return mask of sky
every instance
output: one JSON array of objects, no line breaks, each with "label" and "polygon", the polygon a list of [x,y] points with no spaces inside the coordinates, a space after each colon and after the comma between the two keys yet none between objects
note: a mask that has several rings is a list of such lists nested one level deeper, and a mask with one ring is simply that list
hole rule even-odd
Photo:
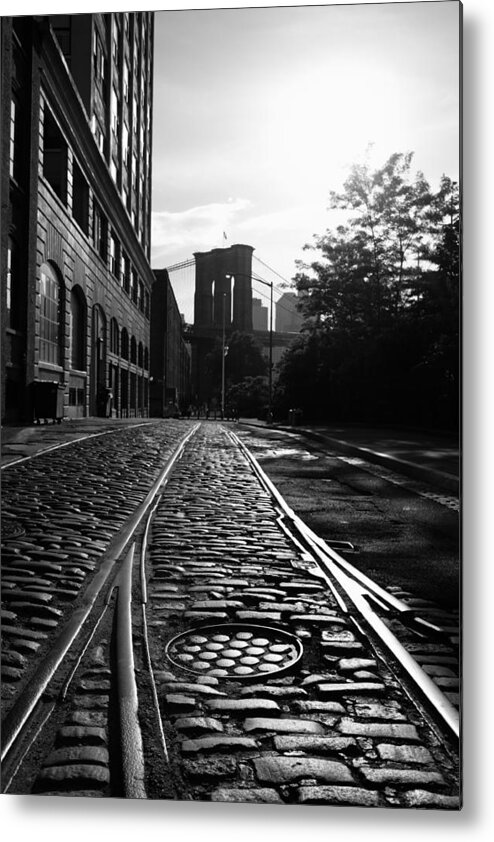
[{"label": "sky", "polygon": [[[380,165],[394,152],[414,152],[414,166],[435,186],[443,173],[458,179],[459,161],[459,2],[431,2],[155,11],[152,267],[162,268],[190,259],[194,252],[241,243],[252,245],[256,256],[274,272],[254,261],[254,267],[267,281],[290,281],[297,270],[296,259],[311,259],[303,246],[339,222],[327,209],[329,191],[340,189],[353,163],[363,160],[371,144],[371,164]],[[188,321],[192,318],[193,272],[171,273],[176,295]],[[269,296],[269,290],[260,286],[253,293]]]}]

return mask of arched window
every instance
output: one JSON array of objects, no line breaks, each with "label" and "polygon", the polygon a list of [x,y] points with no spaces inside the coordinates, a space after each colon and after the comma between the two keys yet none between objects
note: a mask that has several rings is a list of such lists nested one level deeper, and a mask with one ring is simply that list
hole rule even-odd
[{"label": "arched window", "polygon": [[110,322],[110,351],[118,356],[119,350],[119,329],[117,320],[113,317]]},{"label": "arched window", "polygon": [[144,369],[147,370],[149,369],[149,352],[147,347],[145,347],[144,352]]},{"label": "arched window", "polygon": [[129,358],[129,338],[127,329],[123,328],[121,332],[121,354],[122,358],[128,360]]},{"label": "arched window", "polygon": [[137,351],[136,340],[134,336],[131,337],[130,350],[130,360],[132,363],[136,363],[137,359]]},{"label": "arched window", "polygon": [[62,352],[61,307],[62,303],[61,284],[54,270],[50,265],[45,263],[41,266],[40,277],[40,339],[39,354],[40,360],[58,365],[62,364]]},{"label": "arched window", "polygon": [[84,293],[80,287],[76,286],[71,290],[70,301],[70,336],[71,368],[81,371],[85,371],[87,367],[86,348],[87,308]]},{"label": "arched window", "polygon": [[137,358],[137,362],[140,367],[144,366],[143,365],[143,346],[142,342],[139,342],[138,347]]}]

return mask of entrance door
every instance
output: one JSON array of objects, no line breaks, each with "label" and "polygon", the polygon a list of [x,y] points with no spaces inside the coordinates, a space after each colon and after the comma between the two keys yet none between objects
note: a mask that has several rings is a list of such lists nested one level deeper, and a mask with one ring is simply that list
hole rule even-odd
[{"label": "entrance door", "polygon": [[90,415],[104,415],[106,411],[106,319],[103,310],[99,305],[94,305],[92,312],[91,366],[90,389]]}]

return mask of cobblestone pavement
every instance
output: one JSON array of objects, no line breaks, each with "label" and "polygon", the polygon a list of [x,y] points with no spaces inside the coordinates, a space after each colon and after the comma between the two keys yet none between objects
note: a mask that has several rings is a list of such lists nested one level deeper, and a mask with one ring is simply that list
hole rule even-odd
[{"label": "cobblestone pavement", "polygon": [[185,431],[192,427],[186,422],[171,422],[128,427],[111,434],[83,440],[8,468],[2,472],[2,712],[3,716],[38,662],[49,649],[54,635],[73,610],[84,587],[95,571],[111,540],[146,495],[151,483]]},{"label": "cobblestone pavement", "polygon": [[[145,691],[148,679],[142,654],[138,659],[140,714],[146,751],[148,797],[190,800],[454,809],[459,807],[458,760],[410,701],[397,680],[348,616],[342,615],[330,592],[308,574],[300,552],[279,527],[277,510],[240,451],[219,424],[203,423],[163,488],[150,533],[147,558],[149,643],[170,764],[156,763],[156,724]],[[193,423],[166,421],[83,441],[10,468],[2,474],[2,710],[8,709],[72,611],[115,534],[145,496],[168,456]],[[109,637],[105,637],[92,647],[76,685],[72,711],[62,725],[33,790],[48,794],[63,789],[66,794],[113,795],[110,773],[108,715],[111,676]],[[143,633],[135,608],[135,640]]]},{"label": "cobblestone pavement", "polygon": [[[203,425],[166,487],[154,520],[148,555],[149,588],[148,611],[152,656],[159,688],[160,703],[173,758],[172,765],[179,797],[197,800],[451,808],[458,808],[458,785],[455,764],[393,676],[346,615],[342,615],[332,595],[305,571],[300,552],[278,527],[276,510],[238,448],[218,426]],[[302,652],[290,672],[278,674],[294,641],[300,643]],[[282,632],[278,640],[269,629]]]}]

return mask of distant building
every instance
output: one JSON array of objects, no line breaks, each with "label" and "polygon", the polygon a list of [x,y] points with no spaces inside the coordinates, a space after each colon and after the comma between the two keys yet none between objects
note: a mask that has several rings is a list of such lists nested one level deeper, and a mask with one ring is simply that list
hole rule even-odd
[{"label": "distant building", "polygon": [[172,412],[172,408],[176,407],[180,412],[186,412],[190,403],[190,354],[189,349],[183,337],[183,317],[180,313],[167,271],[164,269],[155,271],[155,281],[153,285],[151,299],[151,331],[150,348],[151,352],[150,415],[154,417],[164,417]]},{"label": "distant building", "polygon": [[301,328],[303,320],[302,314],[298,312],[297,305],[299,299],[296,293],[288,292],[284,292],[275,304],[275,328],[276,332],[299,332]]},{"label": "distant building", "polygon": [[268,308],[262,305],[262,299],[252,298],[252,321],[254,330],[268,330]]},{"label": "distant building", "polygon": [[0,270],[2,281],[2,420],[32,419],[33,381],[53,381],[66,418],[92,415],[147,416],[149,399],[149,371],[150,297],[154,278],[150,267],[152,94],[154,15],[143,13],[2,17],[1,190],[2,194]]}]

